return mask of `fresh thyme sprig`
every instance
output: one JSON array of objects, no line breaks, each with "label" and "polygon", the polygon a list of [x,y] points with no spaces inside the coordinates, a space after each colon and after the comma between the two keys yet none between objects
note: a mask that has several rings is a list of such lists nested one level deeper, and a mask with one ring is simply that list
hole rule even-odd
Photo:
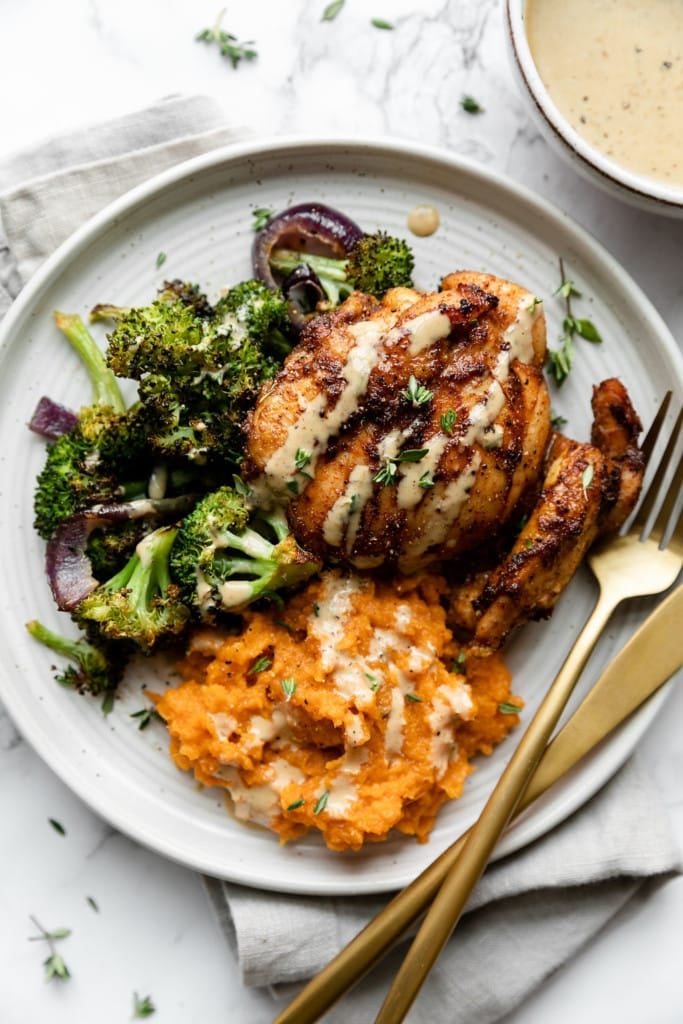
[{"label": "fresh thyme sprig", "polygon": [[253,41],[239,43],[237,37],[221,28],[221,23],[225,13],[225,8],[219,14],[213,27],[203,30],[196,35],[196,41],[200,41],[217,44],[222,56],[229,60],[233,68],[237,68],[241,60],[253,60],[258,56],[257,52],[253,47]]},{"label": "fresh thyme sprig", "polygon": [[401,391],[401,396],[407,398],[416,408],[429,402],[433,396],[433,392],[424,386],[412,374],[409,378],[407,387]]},{"label": "fresh thyme sprig", "polygon": [[572,297],[581,298],[581,293],[575,286],[573,282],[566,277],[563,260],[559,259],[561,282],[555,293],[565,300],[565,314],[562,324],[563,331],[558,348],[548,350],[546,363],[550,375],[555,382],[559,386],[565,381],[571,370],[575,358],[574,337],[578,336],[592,343],[602,343],[602,337],[592,321],[584,318],[578,318],[574,316],[571,303]]},{"label": "fresh thyme sprig", "polygon": [[153,720],[161,721],[163,720],[155,708],[150,707],[144,708],[130,714],[129,717],[138,719],[138,728],[141,732],[145,730]]},{"label": "fresh thyme sprig", "polygon": [[133,1018],[147,1018],[156,1012],[156,1008],[154,1005],[150,996],[140,997],[136,991],[133,995]]},{"label": "fresh thyme sprig", "polygon": [[268,208],[258,208],[253,210],[252,217],[253,215],[252,227],[255,232],[260,231],[266,224],[273,215],[274,211]]},{"label": "fresh thyme sprig", "polygon": [[71,934],[71,930],[67,928],[60,928],[48,931],[42,926],[34,916],[30,914],[30,919],[39,931],[39,935],[29,937],[29,941],[42,941],[47,943],[50,954],[43,963],[47,980],[54,978],[66,980],[71,976],[68,968],[61,955],[56,951],[55,943],[66,938]]},{"label": "fresh thyme sprig", "polygon": [[428,448],[422,449],[406,449],[396,456],[387,458],[382,466],[373,478],[373,481],[384,486],[395,484],[397,479],[398,463],[416,463],[421,461],[428,452]]},{"label": "fresh thyme sprig", "polygon": [[449,408],[440,416],[440,424],[443,432],[449,435],[452,435],[455,426],[457,422],[457,412],[451,408]]},{"label": "fresh thyme sprig", "polygon": [[300,474],[312,480],[311,474],[304,469],[311,463],[312,457],[311,453],[299,448],[296,452],[294,459],[295,467]]},{"label": "fresh thyme sprig", "polygon": [[289,702],[296,691],[297,687],[296,681],[291,676],[282,680],[281,681],[281,687],[285,696],[285,700]]}]

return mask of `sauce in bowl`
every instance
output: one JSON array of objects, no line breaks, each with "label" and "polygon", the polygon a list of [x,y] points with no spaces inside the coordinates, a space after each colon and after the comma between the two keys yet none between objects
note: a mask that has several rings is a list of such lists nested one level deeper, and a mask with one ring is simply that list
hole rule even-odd
[{"label": "sauce in bowl", "polygon": [[525,23],[530,50],[540,76],[557,107],[577,132],[590,144],[617,163],[637,173],[674,185],[683,183],[683,0],[526,0]]}]

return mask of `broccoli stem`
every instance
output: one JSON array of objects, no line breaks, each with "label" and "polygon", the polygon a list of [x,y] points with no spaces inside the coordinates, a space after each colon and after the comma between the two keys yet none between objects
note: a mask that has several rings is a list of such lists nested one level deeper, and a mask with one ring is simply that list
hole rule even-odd
[{"label": "broccoli stem", "polygon": [[89,375],[93,390],[93,405],[111,406],[115,412],[126,413],[126,405],[116,377],[106,364],[105,358],[81,317],[76,314],[67,314],[56,310],[54,314],[55,323],[67,338],[83,363]]},{"label": "broccoli stem", "polygon": [[69,659],[76,667],[70,666],[64,671],[55,675],[56,681],[66,687],[87,691],[94,695],[104,695],[103,711],[111,710],[111,698],[122,674],[125,663],[125,656],[121,650],[115,651],[113,647],[100,649],[85,639],[71,639],[55,632],[35,619],[26,624],[27,631],[39,642],[51,650]]},{"label": "broccoli stem", "polygon": [[133,555],[119,573],[101,586],[112,593],[125,589],[130,592],[133,606],[137,608],[144,608],[149,606],[153,598],[159,593],[165,593],[171,583],[168,560],[178,530],[177,526],[158,529],[144,537],[138,544]]},{"label": "broccoli stem", "polygon": [[243,532],[239,534],[228,531],[221,531],[216,540],[217,548],[233,548],[244,553],[252,559],[270,562],[275,546],[253,529],[245,528]]},{"label": "broccoli stem", "polygon": [[342,297],[347,297],[355,288],[347,281],[347,260],[306,253],[293,250],[281,249],[275,249],[270,257],[271,268],[283,275],[287,275],[301,265],[308,265],[316,275],[329,301],[336,305],[341,301]]},{"label": "broccoli stem", "polygon": [[284,540],[290,533],[290,529],[285,515],[281,512],[265,513],[259,510],[258,518],[269,526],[275,534],[278,542]]},{"label": "broccoli stem", "polygon": [[230,574],[241,574],[254,576],[259,578],[267,574],[272,573],[274,562],[270,560],[247,558],[230,558],[227,563],[227,568]]},{"label": "broccoli stem", "polygon": [[86,640],[77,640],[66,637],[51,630],[37,620],[32,620],[26,624],[26,629],[35,639],[55,652],[79,663],[85,658],[98,653]]},{"label": "broccoli stem", "polygon": [[270,258],[271,267],[283,273],[290,272],[303,263],[307,264],[318,274],[340,283],[346,283],[346,276],[347,260],[306,253],[301,251],[282,249],[275,249]]}]

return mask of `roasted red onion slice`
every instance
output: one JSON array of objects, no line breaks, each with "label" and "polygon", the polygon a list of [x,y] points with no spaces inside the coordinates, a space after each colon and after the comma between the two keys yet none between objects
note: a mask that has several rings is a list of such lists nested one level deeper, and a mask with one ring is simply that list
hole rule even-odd
[{"label": "roasted red onion slice", "polygon": [[78,421],[77,414],[46,396],[43,396],[39,401],[29,422],[29,429],[49,440],[55,440],[75,427]]},{"label": "roasted red onion slice", "polygon": [[57,528],[48,542],[46,552],[46,572],[53,597],[60,610],[73,611],[81,601],[99,585],[92,573],[91,565],[86,553],[89,536],[94,530],[107,524],[132,519],[146,518],[171,521],[187,514],[196,502],[196,495],[185,495],[178,497],[155,500],[145,499],[118,504],[99,505],[75,514],[62,522]]},{"label": "roasted red onion slice", "polygon": [[274,248],[292,249],[330,257],[343,258],[364,234],[359,226],[344,214],[321,203],[306,203],[291,207],[274,216],[255,237],[252,250],[253,268],[257,277],[274,289],[279,287],[270,267],[270,255]]},{"label": "roasted red onion slice", "polygon": [[307,265],[303,264],[295,268],[283,281],[281,287],[282,292],[287,301],[289,318],[294,326],[300,330],[305,324],[310,315],[316,308],[317,304],[325,299],[325,293],[317,274]]}]

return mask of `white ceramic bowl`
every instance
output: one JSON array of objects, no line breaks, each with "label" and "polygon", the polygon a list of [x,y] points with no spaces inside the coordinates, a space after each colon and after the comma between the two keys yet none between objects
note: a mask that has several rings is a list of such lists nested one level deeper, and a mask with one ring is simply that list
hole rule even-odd
[{"label": "white ceramic bowl", "polygon": [[504,0],[507,25],[507,36],[511,51],[513,70],[523,91],[530,101],[533,115],[550,144],[567,159],[577,171],[615,197],[625,200],[639,208],[672,216],[683,217],[683,185],[676,187],[631,171],[612,160],[587,142],[574,128],[555,105],[540,76],[530,50],[525,24],[525,11],[528,0]]}]

